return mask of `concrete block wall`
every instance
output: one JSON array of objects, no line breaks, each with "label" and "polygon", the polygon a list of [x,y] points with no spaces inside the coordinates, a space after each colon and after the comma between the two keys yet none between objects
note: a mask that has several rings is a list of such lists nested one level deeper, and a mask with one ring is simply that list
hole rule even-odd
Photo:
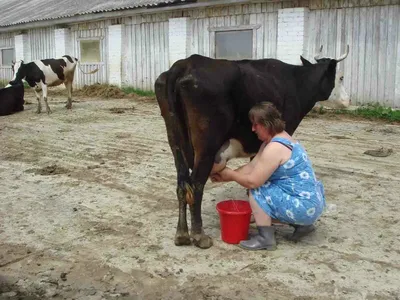
[{"label": "concrete block wall", "polygon": [[169,20],[169,65],[172,66],[174,62],[180,59],[183,59],[187,57],[189,42],[189,18],[174,18]]},{"label": "concrete block wall", "polygon": [[62,57],[64,55],[69,55],[73,57],[73,52],[71,41],[71,34],[70,29],[66,28],[62,28],[60,29],[56,29],[54,30],[55,38],[55,57],[58,58]]},{"label": "concrete block wall", "polygon": [[291,64],[301,64],[300,55],[305,52],[307,37],[308,16],[309,10],[308,8],[288,8],[278,10],[278,30],[277,53],[277,59],[284,61]]},{"label": "concrete block wall", "polygon": [[122,81],[122,45],[123,25],[112,25],[108,27],[108,44],[109,42],[108,51],[108,72],[109,84],[113,84],[121,87]]},{"label": "concrete block wall", "polygon": [[24,62],[28,62],[31,61],[31,55],[29,37],[27,34],[22,34],[18,35],[15,35],[14,37],[15,53],[15,57],[16,61],[20,60],[24,60]]}]

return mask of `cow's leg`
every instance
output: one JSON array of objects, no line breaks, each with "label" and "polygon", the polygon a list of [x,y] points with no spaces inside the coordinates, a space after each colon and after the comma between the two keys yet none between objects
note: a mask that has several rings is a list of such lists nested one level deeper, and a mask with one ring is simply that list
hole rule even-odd
[{"label": "cow's leg", "polygon": [[65,81],[65,86],[67,90],[68,94],[68,97],[66,107],[67,109],[71,109],[72,107],[72,82],[67,81],[66,83]]},{"label": "cow's leg", "polygon": [[190,190],[189,179],[189,172],[187,168],[184,164],[184,161],[180,150],[178,150],[174,153],[177,170],[177,195],[179,206],[179,213],[177,229],[175,236],[175,245],[179,246],[184,245],[190,245],[191,243],[190,237],[188,232],[187,217],[187,202],[186,198],[187,194],[191,192]]},{"label": "cow's leg", "polygon": [[214,161],[214,157],[208,157],[203,159],[199,160],[198,167],[193,169],[191,176],[192,182],[194,198],[193,204],[190,204],[191,220],[191,235],[193,239],[194,244],[198,247],[205,249],[211,247],[213,243],[211,237],[210,237],[204,233],[201,214],[201,210],[204,187],[209,175],[213,165]]},{"label": "cow's leg", "polygon": [[[196,246],[204,249],[212,246],[212,239],[204,233],[201,213],[204,188],[213,166],[216,154],[224,143],[234,120],[234,114],[230,106],[223,103],[228,99],[230,92],[229,84],[226,85],[227,88],[218,90],[218,93],[201,79],[204,75],[208,76],[210,74],[201,74],[201,71],[192,71],[190,74],[182,78],[179,82],[179,92],[185,111],[187,118],[186,124],[190,133],[191,146],[194,154],[192,171],[190,175],[190,182],[192,189],[192,198],[187,196],[186,198],[190,207],[191,217],[191,235],[193,242]],[[220,108],[216,109],[218,102],[222,103]],[[205,101],[209,101],[211,105],[207,105]]]},{"label": "cow's leg", "polygon": [[47,86],[46,84],[42,84],[42,89],[43,97],[46,107],[46,111],[49,115],[51,113],[50,106],[49,108],[47,97]]},{"label": "cow's leg", "polygon": [[36,98],[38,102],[37,110],[36,113],[40,114],[41,112],[41,105],[40,96],[37,91],[35,87],[33,89],[35,93]]},{"label": "cow's leg", "polygon": [[175,123],[170,114],[170,108],[168,104],[166,81],[167,77],[166,73],[162,73],[156,81],[155,86],[156,97],[158,102],[166,125],[168,141],[172,151],[177,172],[177,195],[179,207],[179,211],[178,222],[175,237],[175,245],[179,246],[192,244],[188,231],[187,218],[187,196],[192,195],[192,190],[190,184],[189,170],[183,153],[184,149],[179,146],[181,141],[189,139],[183,135],[183,130],[180,126],[179,122]]}]

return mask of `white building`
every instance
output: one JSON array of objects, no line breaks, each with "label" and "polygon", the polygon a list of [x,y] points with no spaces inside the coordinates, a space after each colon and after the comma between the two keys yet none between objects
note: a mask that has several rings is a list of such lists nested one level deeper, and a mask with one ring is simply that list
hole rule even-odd
[{"label": "white building", "polygon": [[75,85],[80,86],[97,82],[132,86],[139,89],[151,90],[158,75],[169,68],[175,61],[195,53],[215,58],[229,58],[233,59],[248,58],[277,58],[289,63],[300,64],[299,54],[311,60],[322,44],[325,56],[336,57],[345,51],[346,45],[350,44],[350,55],[338,66],[345,77],[345,87],[355,104],[375,103],[400,108],[400,0],[287,0],[283,1],[205,0],[125,0],[115,1],[99,0],[73,1],[37,0],[31,1],[3,0],[0,13],[0,80],[8,80],[12,77],[11,60],[22,59],[26,62],[37,59],[52,58],[68,54],[79,59],[83,70],[101,69],[96,74],[85,75],[77,70]]}]

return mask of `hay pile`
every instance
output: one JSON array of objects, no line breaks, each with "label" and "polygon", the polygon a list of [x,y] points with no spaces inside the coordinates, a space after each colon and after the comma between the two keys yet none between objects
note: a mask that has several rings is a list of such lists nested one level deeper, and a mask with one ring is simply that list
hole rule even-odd
[{"label": "hay pile", "polygon": [[105,84],[95,84],[93,85],[89,85],[91,86],[86,85],[81,89],[74,92],[75,95],[78,95],[90,97],[113,98],[124,98],[126,95],[119,87],[111,85]]},{"label": "hay pile", "polygon": [[[145,96],[137,94],[136,91],[128,89],[124,90],[117,86],[106,84],[95,83],[97,84],[83,86],[81,89],[73,90],[72,94],[73,98],[79,97],[96,98],[101,98],[118,99],[125,98],[134,99],[139,101],[150,102],[155,102],[155,96]],[[66,88],[62,85],[55,87],[51,87],[48,94],[51,97],[67,97],[67,93]],[[31,88],[26,88],[25,93],[33,95],[35,94]]]}]

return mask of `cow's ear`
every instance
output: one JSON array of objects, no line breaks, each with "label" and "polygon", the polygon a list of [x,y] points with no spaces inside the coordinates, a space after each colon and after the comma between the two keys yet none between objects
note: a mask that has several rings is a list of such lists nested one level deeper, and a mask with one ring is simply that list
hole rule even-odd
[{"label": "cow's ear", "polygon": [[302,62],[303,66],[308,66],[312,65],[310,62],[301,56],[300,57],[300,58]]}]

